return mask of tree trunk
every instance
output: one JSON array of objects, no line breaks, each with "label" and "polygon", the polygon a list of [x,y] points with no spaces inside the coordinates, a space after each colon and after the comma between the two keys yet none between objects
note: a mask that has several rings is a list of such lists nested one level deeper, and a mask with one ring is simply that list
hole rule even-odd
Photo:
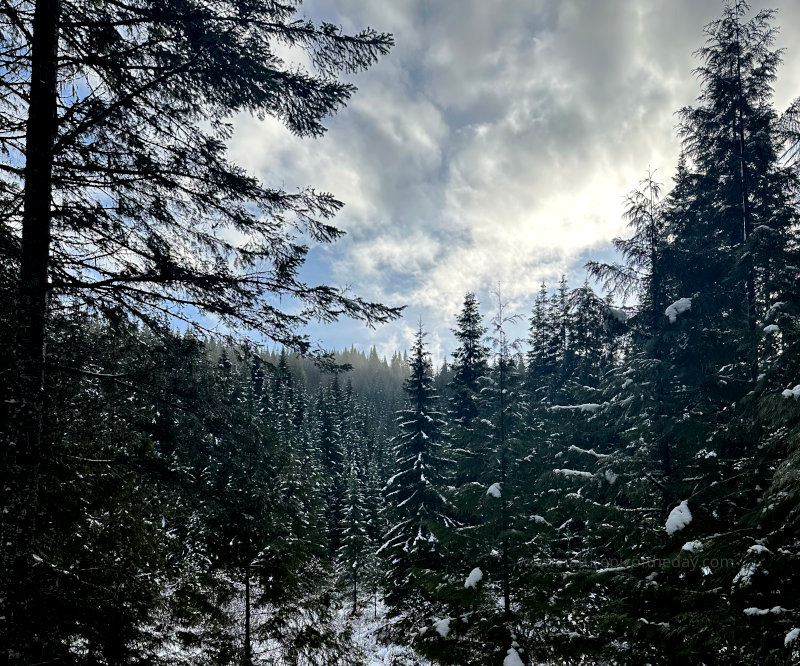
[{"label": "tree trunk", "polygon": [[[251,621],[251,571],[253,547],[252,527],[254,522],[248,520],[247,562],[245,568],[245,616],[244,639],[244,653],[243,666],[252,666]],[[248,500],[247,511],[247,516],[253,516],[253,490],[252,483],[254,435],[256,431],[253,426],[249,441],[247,479]]]},{"label": "tree trunk", "polygon": [[[741,68],[741,46],[738,22],[736,35],[737,43],[737,58],[736,62],[737,72],[737,135],[739,154],[739,174],[741,189],[742,235],[743,250],[747,256],[745,284],[748,329],[752,334],[756,328],[756,304],[754,264],[752,254],[748,251],[747,243],[752,231],[752,225],[749,201],[747,170],[745,159],[744,104],[744,95]],[[752,383],[756,382],[759,372],[757,345],[751,344],[750,372]]]},{"label": "tree trunk", "polygon": [[244,655],[243,666],[252,666],[251,624],[251,593],[250,570],[250,565],[248,561],[245,571],[245,616],[244,639]]},{"label": "tree trunk", "polygon": [[46,322],[47,318],[48,272],[51,235],[53,175],[53,151],[58,127],[57,104],[57,68],[59,33],[60,0],[37,0],[32,27],[30,90],[26,135],[23,202],[21,260],[18,286],[15,352],[16,372],[12,421],[3,462],[2,492],[5,506],[8,510],[2,525],[3,560],[0,564],[5,575],[5,627],[0,626],[0,632],[11,639],[5,649],[18,651],[27,659],[34,659],[34,644],[43,650],[41,629],[34,618],[36,581],[33,569],[40,468],[47,456],[42,444],[42,413]]},{"label": "tree trunk", "polygon": [[509,551],[507,538],[508,530],[508,521],[506,499],[508,491],[507,474],[506,430],[505,421],[505,380],[504,369],[505,359],[501,356],[499,363],[499,374],[500,406],[499,420],[500,432],[501,462],[501,522],[502,544],[502,585],[504,600],[504,615],[507,620],[511,614],[510,595],[510,572]]}]

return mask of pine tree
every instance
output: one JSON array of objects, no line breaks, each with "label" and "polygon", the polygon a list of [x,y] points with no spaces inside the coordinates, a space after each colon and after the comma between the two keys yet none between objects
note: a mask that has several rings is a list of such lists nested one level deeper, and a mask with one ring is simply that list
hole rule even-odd
[{"label": "pine tree", "polygon": [[[781,466],[781,455],[767,444],[756,445],[765,432],[754,403],[775,363],[776,343],[761,331],[766,314],[772,312],[779,292],[789,296],[791,290],[778,285],[790,260],[794,220],[789,171],[777,165],[776,115],[771,107],[771,86],[781,54],[773,49],[772,12],[761,12],[746,21],[747,4],[739,0],[725,3],[722,18],[708,25],[698,73],[703,86],[698,106],[681,111],[684,152],[672,190],[659,207],[661,238],[649,263],[650,294],[643,294],[642,312],[652,307],[653,317],[637,326],[632,349],[621,367],[610,374],[601,416],[611,423],[619,449],[595,464],[627,479],[610,493],[594,491],[593,501],[621,519],[624,534],[637,534],[626,543],[614,540],[623,561],[643,564],[594,578],[610,599],[601,613],[605,627],[607,657],[623,664],[680,657],[722,663],[757,663],[769,652],[775,653],[785,632],[778,628],[752,636],[752,622],[744,607],[781,606],[783,585],[773,584],[771,596],[741,583],[761,565],[748,549],[757,537],[760,490],[767,484],[767,469]],[[692,519],[679,529],[665,529],[668,517],[683,506]],[[685,568],[700,549],[714,566]],[[584,544],[598,554],[599,529]],[[667,642],[675,634],[684,637],[679,649]],[[776,458],[765,464],[762,451],[771,449]],[[627,643],[628,648],[615,652],[611,647]],[[659,568],[643,563],[670,562]]]},{"label": "pine tree", "polygon": [[550,298],[547,311],[547,322],[546,326],[549,333],[546,338],[545,362],[554,372],[552,379],[548,384],[551,399],[555,399],[559,394],[570,368],[570,349],[569,328],[570,324],[569,299],[569,289],[566,277],[562,275],[557,288]]},{"label": "pine tree", "polygon": [[526,354],[526,362],[528,389],[532,401],[536,401],[544,381],[554,372],[553,361],[548,352],[550,338],[553,332],[548,323],[548,305],[549,301],[546,284],[542,282],[538,293],[535,299],[529,323],[528,350]]},{"label": "pine tree", "polygon": [[630,238],[616,238],[611,242],[622,257],[622,262],[610,264],[591,261],[586,264],[590,274],[602,282],[603,286],[613,294],[622,297],[623,302],[632,297],[638,297],[639,317],[645,320],[645,328],[652,329],[660,316],[658,305],[664,300],[659,279],[660,254],[666,242],[663,215],[662,185],[654,179],[654,171],[648,170],[646,177],[640,182],[639,187],[627,195],[624,216],[633,234]]},{"label": "pine tree", "polygon": [[418,627],[434,616],[437,608],[436,589],[440,581],[446,557],[439,542],[450,522],[447,504],[441,493],[442,482],[446,474],[447,462],[442,455],[444,425],[434,392],[431,361],[424,344],[424,334],[420,325],[411,353],[409,376],[404,385],[407,405],[397,416],[397,435],[394,441],[395,472],[386,485],[387,514],[390,526],[380,550],[386,562],[385,598],[392,615],[400,618],[404,627]]},{"label": "pine tree", "polygon": [[451,451],[458,467],[456,483],[472,480],[470,470],[476,464],[473,458],[476,453],[475,430],[475,423],[480,410],[480,394],[485,378],[488,373],[488,358],[489,350],[484,341],[486,330],[479,311],[479,304],[473,293],[466,293],[463,306],[456,320],[457,328],[452,331],[459,344],[453,353],[452,376],[450,386],[452,397],[449,404],[448,415]]},{"label": "pine tree", "polygon": [[317,433],[325,478],[325,506],[330,560],[333,561],[341,545],[344,516],[343,517],[347,471],[346,467],[347,455],[344,437],[342,432],[343,400],[338,375],[334,375],[329,385],[321,390],[318,402],[317,425]]},{"label": "pine tree", "polygon": [[[330,242],[341,234],[327,222],[341,204],[330,196],[306,190],[292,194],[265,186],[226,160],[225,143],[230,136],[229,117],[243,111],[276,117],[299,136],[319,136],[324,130],[321,119],[345,105],[355,88],[336,77],[367,68],[391,47],[392,38],[369,29],[350,36],[331,25],[295,21],[296,5],[245,1],[205,4],[177,2],[142,3],[41,0],[7,5],[2,14],[2,66],[9,94],[0,102],[4,193],[22,204],[4,226],[4,261],[13,263],[17,305],[13,317],[13,378],[3,395],[4,423],[15,423],[14,431],[3,433],[2,480],[4,514],[0,528],[4,545],[0,593],[5,605],[2,634],[15,642],[4,650],[33,651],[38,630],[25,596],[37,585],[34,554],[47,521],[37,520],[41,468],[51,466],[52,444],[43,440],[45,348],[52,309],[60,304],[79,305],[117,320],[131,315],[166,333],[164,312],[202,328],[198,311],[306,351],[311,346],[300,330],[309,317],[329,320],[340,313],[371,321],[386,321],[398,312],[362,300],[334,287],[305,284],[297,274],[308,248],[295,238],[301,233],[317,242]],[[273,52],[277,41],[307,50],[317,71],[289,70]],[[272,293],[302,306],[280,310]],[[242,236],[243,243],[232,243],[226,229]]]},{"label": "pine tree", "polygon": [[[507,327],[518,318],[509,314],[498,289],[498,309],[492,320],[490,339],[493,346],[493,365],[489,380],[483,390],[483,419],[488,431],[491,447],[483,461],[490,476],[487,492],[488,502],[499,505],[499,512],[495,510],[496,522],[493,536],[500,549],[500,565],[498,575],[502,593],[504,616],[509,619],[511,613],[512,559],[510,538],[514,528],[513,506],[515,493],[515,473],[520,413],[520,378],[516,364],[518,341],[508,338]],[[492,502],[492,498],[498,498],[499,502]]]},{"label": "pine tree", "polygon": [[570,351],[571,366],[568,379],[572,386],[572,399],[582,402],[594,402],[591,389],[598,388],[605,369],[609,366],[614,353],[611,347],[611,337],[608,333],[608,305],[591,288],[587,281],[583,286],[573,290],[569,297],[570,318],[569,325]]},{"label": "pine tree", "polygon": [[522,416],[522,376],[518,362],[518,342],[509,338],[508,327],[517,317],[508,315],[507,307],[498,294],[498,311],[489,323],[491,351],[481,342],[481,366],[486,368],[483,375],[476,377],[480,392],[473,400],[478,409],[474,418],[468,454],[462,456],[460,475],[461,480],[456,497],[459,520],[455,542],[461,550],[458,577],[452,584],[460,593],[451,595],[455,618],[449,625],[454,634],[448,652],[450,660],[443,663],[481,664],[501,660],[512,646],[516,620],[518,568],[522,554],[520,549],[523,524],[521,517],[520,488],[518,470]]},{"label": "pine tree", "polygon": [[344,510],[344,525],[338,557],[342,580],[350,595],[351,614],[356,615],[358,611],[358,599],[359,591],[368,578],[370,561],[370,551],[369,518],[366,501],[364,483],[364,469],[359,465],[357,452],[354,448],[350,454]]}]

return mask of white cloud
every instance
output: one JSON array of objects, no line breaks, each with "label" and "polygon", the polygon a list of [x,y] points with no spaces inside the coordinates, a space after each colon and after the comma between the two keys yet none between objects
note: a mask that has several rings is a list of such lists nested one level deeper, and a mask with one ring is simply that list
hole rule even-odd
[{"label": "white cloud", "polygon": [[[306,0],[302,11],[354,30],[367,25],[393,33],[398,46],[371,70],[352,79],[360,89],[345,110],[329,122],[330,130],[321,141],[297,140],[275,122],[240,118],[231,147],[234,159],[273,184],[331,191],[347,205],[337,221],[350,235],[325,253],[331,274],[320,279],[349,284],[368,298],[408,304],[413,332],[419,313],[445,349],[453,317],[467,289],[485,294],[500,280],[508,297],[525,310],[543,278],[552,284],[563,270],[578,277],[587,252],[605,250],[611,238],[622,231],[623,198],[651,166],[668,183],[678,156],[675,110],[694,101],[699,88],[690,71],[697,64],[691,52],[703,43],[702,26],[720,13],[718,0],[620,0],[508,1],[500,5],[479,0],[368,2],[364,0]],[[354,342],[407,345],[409,324],[405,322],[372,334],[348,325],[316,333],[338,348]],[[800,90],[800,52],[789,50],[776,87],[776,104],[782,110]],[[779,0],[780,45],[791,46],[800,25],[800,3]],[[772,4],[759,0],[754,9]]]}]

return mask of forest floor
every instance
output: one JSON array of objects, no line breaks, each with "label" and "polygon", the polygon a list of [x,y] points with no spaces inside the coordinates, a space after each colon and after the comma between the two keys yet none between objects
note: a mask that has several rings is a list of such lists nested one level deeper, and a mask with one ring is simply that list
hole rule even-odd
[{"label": "forest floor", "polygon": [[362,609],[361,614],[354,616],[343,612],[342,620],[350,623],[353,631],[353,640],[362,652],[364,656],[364,665],[369,666],[430,666],[430,662],[423,659],[408,647],[385,642],[385,638],[392,621],[386,617],[386,607],[379,601]]}]

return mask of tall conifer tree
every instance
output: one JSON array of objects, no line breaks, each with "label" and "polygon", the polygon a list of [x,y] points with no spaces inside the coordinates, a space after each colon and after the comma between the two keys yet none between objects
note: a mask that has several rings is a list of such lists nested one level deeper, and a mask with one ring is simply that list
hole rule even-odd
[{"label": "tall conifer tree", "polygon": [[406,407],[397,414],[397,434],[394,440],[395,472],[386,485],[387,514],[390,526],[381,550],[386,560],[386,600],[393,615],[401,617],[406,626],[418,626],[435,613],[437,606],[436,592],[446,560],[440,541],[451,521],[447,503],[440,490],[449,465],[443,455],[444,424],[433,387],[432,364],[424,343],[425,335],[420,325],[411,353],[409,364],[410,374],[405,383]]}]

